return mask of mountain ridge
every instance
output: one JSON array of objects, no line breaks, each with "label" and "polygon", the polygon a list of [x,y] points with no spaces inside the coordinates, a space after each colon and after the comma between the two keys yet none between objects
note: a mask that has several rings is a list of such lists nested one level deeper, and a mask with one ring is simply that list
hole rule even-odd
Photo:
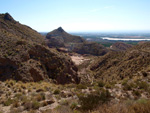
[{"label": "mountain ridge", "polygon": [[49,81],[50,80],[55,81],[53,82],[62,84],[69,83],[79,83],[80,80],[77,73],[77,68],[71,60],[70,57],[65,54],[61,53],[61,55],[55,48],[49,49],[45,43],[44,37],[31,28],[27,26],[23,25],[16,21],[7,13],[5,14],[0,14],[0,80],[4,80],[11,79],[20,80],[26,82],[34,81],[35,82],[43,80]]}]

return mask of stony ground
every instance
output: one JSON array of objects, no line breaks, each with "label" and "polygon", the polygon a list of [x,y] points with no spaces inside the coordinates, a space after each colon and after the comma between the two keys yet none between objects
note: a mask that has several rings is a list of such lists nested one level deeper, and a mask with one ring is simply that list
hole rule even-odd
[{"label": "stony ground", "polygon": [[77,65],[79,65],[88,60],[89,60],[89,59],[78,54],[76,54],[71,56],[70,56],[73,62]]},{"label": "stony ground", "polygon": [[122,101],[130,99],[131,100],[145,99],[149,99],[150,97],[148,87],[144,81],[138,86],[135,86],[138,84],[131,84],[136,82],[130,82],[130,83],[126,80],[125,80],[121,82],[108,84],[109,83],[103,83],[102,81],[96,82],[98,83],[93,83],[93,85],[85,85],[81,84],[75,85],[76,84],[62,85],[58,85],[51,83],[45,82],[41,82],[33,83],[35,82],[26,83],[18,82],[11,80],[3,82],[0,82],[0,108],[1,112],[0,113],[29,113],[27,112],[46,113],[52,112],[61,113],[70,113],[75,112],[79,113],[82,112],[82,104],[80,99],[82,99],[79,97],[85,97],[88,95],[101,94],[107,92],[107,96],[103,96],[103,98],[110,98],[109,103],[118,103]]}]

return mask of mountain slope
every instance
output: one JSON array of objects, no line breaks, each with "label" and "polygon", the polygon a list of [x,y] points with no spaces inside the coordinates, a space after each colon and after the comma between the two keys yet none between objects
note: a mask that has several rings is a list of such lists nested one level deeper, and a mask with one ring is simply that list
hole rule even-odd
[{"label": "mountain slope", "polygon": [[149,75],[150,69],[150,42],[148,42],[146,43],[140,44],[134,47],[129,50],[121,52],[110,52],[110,53],[105,55],[105,56],[100,57],[98,61],[91,66],[91,70],[95,73],[95,77],[97,77],[106,81],[112,81],[119,80],[123,79],[127,77],[127,78],[131,78],[135,76],[144,76],[142,77]]},{"label": "mountain slope", "polygon": [[57,83],[65,84],[66,83],[79,83],[79,78],[77,73],[77,69],[73,62],[71,60],[67,55],[60,53],[54,49],[50,49],[44,44],[45,42],[44,38],[40,34],[28,27],[21,24],[17,22],[7,13],[5,14],[0,14],[0,80],[4,80],[11,79],[20,80],[25,82],[30,81],[52,80],[56,82]]},{"label": "mountain slope", "polygon": [[44,38],[42,38],[42,36],[34,30],[31,28],[27,26],[21,24],[13,19],[12,16],[7,13],[5,14],[0,14],[0,28],[1,30],[5,30],[5,31],[17,36],[23,39],[35,42],[42,43],[44,44]]},{"label": "mountain slope", "polygon": [[123,51],[128,49],[132,47],[133,47],[133,45],[124,43],[122,42],[116,42],[118,43],[114,43],[114,44],[110,46],[110,50],[111,49],[115,51]]}]

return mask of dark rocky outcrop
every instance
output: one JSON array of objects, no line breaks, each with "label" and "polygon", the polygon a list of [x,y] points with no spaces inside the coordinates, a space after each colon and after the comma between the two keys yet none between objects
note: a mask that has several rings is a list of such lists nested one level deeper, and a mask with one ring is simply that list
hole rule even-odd
[{"label": "dark rocky outcrop", "polygon": [[[43,80],[47,81],[51,80],[55,82],[56,83],[62,84],[71,83],[78,83],[80,82],[80,78],[78,76],[77,72],[77,68],[71,60],[67,55],[63,53],[59,53],[55,48],[48,48],[45,43],[44,37],[42,36],[38,33],[27,26],[25,26],[17,22],[7,13],[5,14],[0,14],[0,80],[14,79],[19,81],[20,80],[26,82],[33,81],[35,82]],[[62,31],[61,29],[58,30]]]},{"label": "dark rocky outcrop", "polygon": [[6,13],[4,16],[4,20],[7,20],[12,22],[16,22],[13,18],[9,13]]}]

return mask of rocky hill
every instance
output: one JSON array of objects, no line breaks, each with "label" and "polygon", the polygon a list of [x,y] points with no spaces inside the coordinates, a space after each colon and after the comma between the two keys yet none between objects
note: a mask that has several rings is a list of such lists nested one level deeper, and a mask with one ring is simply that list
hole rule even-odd
[{"label": "rocky hill", "polygon": [[133,47],[133,45],[124,43],[122,42],[116,42],[118,43],[114,43],[114,44],[110,46],[110,50],[111,49],[115,51],[123,51],[128,49],[132,47]]},{"label": "rocky hill", "polygon": [[121,80],[125,78],[131,78],[135,76],[137,77],[140,76],[145,77],[149,75],[150,69],[149,65],[150,63],[150,42],[145,43],[139,44],[129,50],[120,52],[111,52],[108,54],[99,58],[98,61],[91,66],[91,70],[95,73],[95,77],[101,78],[102,80],[109,81]]},{"label": "rocky hill", "polygon": [[38,33],[34,30],[27,26],[23,25],[16,21],[7,13],[5,14],[0,14],[0,80],[4,80],[11,79],[20,80],[26,82],[31,81],[52,80],[56,82],[57,83],[65,84],[66,83],[79,83],[79,78],[77,72],[77,68],[68,56],[62,53],[61,54],[55,49],[51,49],[46,46],[44,38]]},{"label": "rocky hill", "polygon": [[59,28],[54,30],[55,31],[49,32],[46,36],[46,41],[48,46],[51,47],[63,47],[67,49],[67,50],[71,52],[75,52],[79,54],[86,54],[97,55],[101,55],[99,56],[106,54],[108,51],[108,49],[107,49],[103,46],[102,45],[95,42],[89,42],[82,38],[83,37],[78,36],[74,36],[66,32],[60,27]]},{"label": "rocky hill", "polygon": [[81,37],[80,36],[76,36],[69,34],[66,32],[60,27],[59,28],[54,30],[50,32],[46,35],[47,42],[49,47],[64,47],[69,44],[72,43],[82,43],[86,41]]}]

